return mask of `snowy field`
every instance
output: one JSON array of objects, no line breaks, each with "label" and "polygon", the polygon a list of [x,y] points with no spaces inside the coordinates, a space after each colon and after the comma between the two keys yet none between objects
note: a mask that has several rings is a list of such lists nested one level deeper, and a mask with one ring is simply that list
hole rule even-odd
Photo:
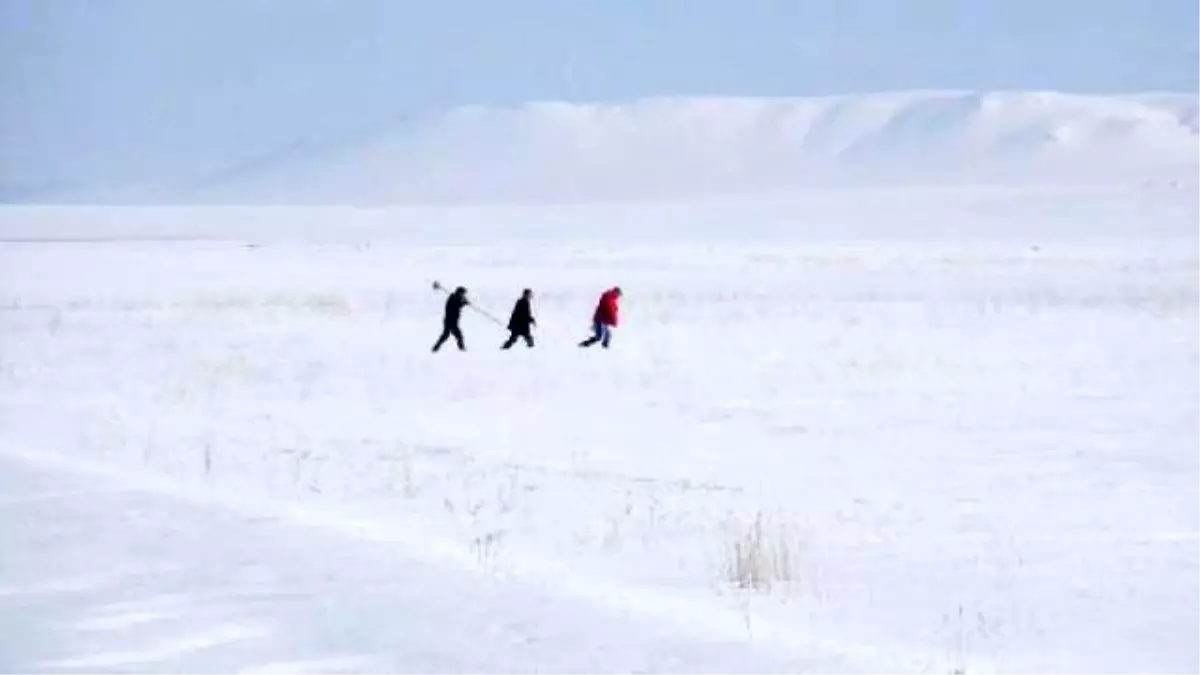
[{"label": "snowy field", "polygon": [[[11,542],[0,555],[0,670],[714,670],[1195,672],[1198,668],[1198,458],[1197,211],[1195,189],[827,191],[790,202],[442,210],[8,208],[0,216],[0,529]],[[433,280],[467,286],[482,306],[503,319],[523,286],[535,288],[539,347],[499,352],[504,333],[477,313],[465,315],[468,352],[428,353],[439,328],[442,298],[429,287]],[[578,350],[599,291],[623,286],[622,325],[609,352]]]}]

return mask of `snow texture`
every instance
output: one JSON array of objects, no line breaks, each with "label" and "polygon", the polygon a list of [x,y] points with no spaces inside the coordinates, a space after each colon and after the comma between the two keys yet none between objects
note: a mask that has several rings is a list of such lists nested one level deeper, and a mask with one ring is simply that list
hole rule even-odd
[{"label": "snow texture", "polygon": [[[0,559],[0,670],[483,670],[1069,672],[1197,671],[1198,583],[1197,199],[1192,187],[826,190],[793,200],[587,207],[416,209],[182,209],[6,208],[0,218],[0,525],[7,537]],[[481,307],[502,316],[524,286],[535,289],[539,347],[499,352],[504,333],[477,314],[465,317],[469,352],[428,353],[441,319],[433,280],[467,286]],[[613,350],[578,350],[598,292],[619,283],[626,292]]]}]

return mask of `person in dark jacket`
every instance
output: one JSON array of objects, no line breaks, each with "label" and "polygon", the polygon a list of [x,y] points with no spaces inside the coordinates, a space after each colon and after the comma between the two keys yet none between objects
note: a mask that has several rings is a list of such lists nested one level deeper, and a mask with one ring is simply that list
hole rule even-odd
[{"label": "person in dark jacket", "polygon": [[514,305],[507,327],[510,332],[509,339],[500,347],[506,350],[511,348],[519,338],[523,339],[529,348],[534,347],[534,341],[530,329],[537,324],[533,315],[531,305],[533,294],[531,289],[526,288]]},{"label": "person in dark jacket", "polygon": [[619,301],[623,293],[619,287],[614,287],[602,293],[593,316],[593,335],[579,344],[580,347],[589,347],[598,342],[607,349],[611,341],[612,329],[618,325]]},{"label": "person in dark jacket", "polygon": [[460,286],[448,297],[445,306],[443,325],[443,331],[431,350],[436,353],[450,336],[454,336],[459,350],[465,350],[464,338],[459,325],[463,308],[470,304],[467,295],[467,289]]}]

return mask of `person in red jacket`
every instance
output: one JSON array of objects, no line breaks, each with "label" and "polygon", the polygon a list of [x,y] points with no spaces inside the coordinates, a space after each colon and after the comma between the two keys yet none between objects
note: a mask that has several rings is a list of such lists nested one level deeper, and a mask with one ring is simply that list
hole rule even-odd
[{"label": "person in red jacket", "polygon": [[619,287],[613,287],[601,295],[593,317],[593,335],[579,344],[580,347],[589,347],[598,342],[607,349],[611,341],[612,331],[618,324],[619,308],[618,304],[623,292]]}]

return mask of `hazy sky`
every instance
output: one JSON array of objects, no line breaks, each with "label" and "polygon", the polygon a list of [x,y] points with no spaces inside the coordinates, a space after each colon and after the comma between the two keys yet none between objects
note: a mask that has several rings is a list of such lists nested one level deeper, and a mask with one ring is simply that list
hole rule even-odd
[{"label": "hazy sky", "polygon": [[921,88],[1046,89],[1073,91],[1197,90],[1197,0],[293,0],[0,0],[0,185],[137,179],[168,165],[202,172],[237,156],[251,156],[305,134],[319,136],[392,117],[465,103],[505,103],[531,99],[610,100],[652,95],[797,95]]}]

